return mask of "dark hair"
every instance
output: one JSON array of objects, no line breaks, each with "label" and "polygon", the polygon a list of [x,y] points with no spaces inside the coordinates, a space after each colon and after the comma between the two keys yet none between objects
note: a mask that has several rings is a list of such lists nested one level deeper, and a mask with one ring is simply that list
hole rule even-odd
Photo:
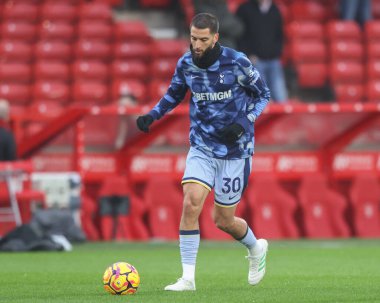
[{"label": "dark hair", "polygon": [[190,24],[190,28],[193,26],[200,29],[205,29],[209,28],[211,33],[213,34],[218,33],[219,29],[219,22],[216,16],[212,14],[208,13],[200,13],[196,15],[195,15],[192,20]]}]

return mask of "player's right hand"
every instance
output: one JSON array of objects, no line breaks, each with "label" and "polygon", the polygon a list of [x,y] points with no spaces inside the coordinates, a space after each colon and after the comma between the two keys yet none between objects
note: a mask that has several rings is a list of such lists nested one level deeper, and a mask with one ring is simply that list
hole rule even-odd
[{"label": "player's right hand", "polygon": [[138,129],[146,133],[150,132],[149,131],[149,128],[151,124],[152,124],[154,120],[152,116],[148,114],[147,115],[139,116],[136,121]]}]

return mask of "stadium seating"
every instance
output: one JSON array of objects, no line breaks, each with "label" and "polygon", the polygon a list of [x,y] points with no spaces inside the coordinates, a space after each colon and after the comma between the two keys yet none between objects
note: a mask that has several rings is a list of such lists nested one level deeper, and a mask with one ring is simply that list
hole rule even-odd
[{"label": "stadium seating", "polygon": [[147,183],[145,190],[144,198],[148,206],[148,224],[152,238],[158,240],[178,240],[178,232],[183,198],[180,192],[171,179],[165,178],[151,178]]},{"label": "stadium seating", "polygon": [[111,74],[113,79],[117,80],[128,79],[133,80],[137,80],[145,82],[148,76],[148,71],[147,64],[140,60],[131,59],[129,60],[114,60],[111,64]]},{"label": "stadium seating", "polygon": [[40,18],[43,20],[48,20],[56,22],[58,21],[72,23],[76,22],[78,13],[76,7],[66,2],[57,2],[49,1],[42,5],[40,9]]},{"label": "stadium seating", "polygon": [[168,59],[164,58],[160,58],[152,61],[151,65],[151,69],[150,71],[151,75],[154,75],[154,78],[157,79],[170,80],[172,77],[174,73],[176,67],[177,61],[177,59],[168,58],[170,59]]},{"label": "stadium seating", "polygon": [[77,32],[78,36],[80,39],[97,40],[109,42],[113,39],[113,32],[112,27],[109,23],[105,23],[96,21],[92,21],[84,20],[85,21],[80,21],[77,26]]},{"label": "stadium seating", "polygon": [[[113,239],[120,240],[147,240],[149,237],[148,231],[143,221],[143,216],[146,210],[146,207],[143,201],[136,195],[132,191],[125,176],[115,176],[117,175],[104,178],[99,195],[101,203],[105,202],[111,204],[107,207],[115,207],[109,211],[104,209],[107,214],[103,214],[101,209],[101,232],[103,240],[109,240]],[[121,204],[125,202],[125,206]]]},{"label": "stadium seating", "polygon": [[72,89],[72,94],[74,104],[89,105],[98,105],[103,104],[109,101],[109,90],[107,85],[99,81],[90,80],[86,81],[79,81],[74,83]]},{"label": "stadium seating", "polygon": [[5,82],[10,81],[8,82],[26,83],[30,83],[32,79],[32,69],[31,65],[22,63],[0,63],[0,80],[1,82]]},{"label": "stadium seating", "polygon": [[332,20],[327,23],[326,28],[327,39],[330,41],[338,40],[353,41],[360,41],[361,39],[361,31],[358,24],[354,21],[350,21]]},{"label": "stadium seating", "polygon": [[352,220],[354,228],[354,234],[358,237],[380,237],[380,214],[379,210],[380,194],[380,185],[376,175],[367,175],[357,175],[353,181],[349,191],[350,202],[352,209]]},{"label": "stadium seating", "polygon": [[335,93],[336,101],[340,103],[359,102],[360,102],[364,99],[365,95],[364,89],[363,85],[359,84],[337,84],[335,87]]},{"label": "stadium seating", "polygon": [[69,102],[70,98],[70,90],[68,85],[64,82],[48,80],[40,80],[35,83],[33,89],[33,96],[34,100],[48,100],[57,102],[62,103],[60,104]]},{"label": "stadium seating", "polygon": [[36,32],[37,34],[36,27],[36,26],[32,25],[34,24],[17,21],[18,22],[12,21],[10,21],[4,22],[4,20],[1,26],[1,33],[2,39],[10,41],[20,41],[24,43],[31,43],[35,42],[36,38]]},{"label": "stadium seating", "polygon": [[40,41],[35,44],[34,48],[35,56],[37,60],[47,60],[58,61],[67,63],[72,60],[72,49],[71,44],[59,41]]},{"label": "stadium seating", "polygon": [[250,216],[249,222],[251,222],[254,231],[257,237],[274,239],[289,238],[298,238],[300,234],[295,219],[295,214],[297,207],[297,203],[294,197],[292,196],[283,189],[275,178],[275,176],[258,176],[254,178],[249,185],[245,196],[248,201]]},{"label": "stadium seating", "polygon": [[6,99],[10,101],[12,105],[20,105],[24,106],[28,104],[29,104],[31,95],[31,88],[29,85],[25,84],[17,83],[1,82],[0,85],[0,98],[2,98]]},{"label": "stadium seating", "polygon": [[141,42],[150,43],[152,39],[149,33],[148,29],[146,25],[143,21],[135,20],[131,21],[116,22],[113,27],[114,31],[114,37],[117,42],[127,41]]},{"label": "stadium seating", "polygon": [[111,57],[111,47],[108,43],[101,41],[95,40],[79,39],[74,45],[74,54],[77,59],[100,60],[98,61],[109,62]]},{"label": "stadium seating", "polygon": [[63,42],[70,43],[74,40],[75,34],[74,27],[71,23],[65,22],[58,22],[47,20],[40,24],[38,32],[39,38],[40,40],[59,41]]},{"label": "stadium seating", "polygon": [[38,6],[34,5],[32,4],[34,3],[26,3],[28,2],[23,3],[19,1],[9,1],[3,8],[1,11],[3,20],[12,21],[19,21],[31,23],[35,23],[37,21],[38,17]]},{"label": "stadium seating", "polygon": [[298,78],[298,84],[302,87],[308,88],[315,87],[315,88],[322,87],[326,84],[328,77],[328,69],[326,63],[300,63],[302,64],[297,64],[296,69],[297,74]]},{"label": "stadium seating", "polygon": [[292,19],[295,20],[303,20],[321,22],[325,21],[327,14],[328,9],[325,7],[318,1],[295,1],[290,4],[290,14]]},{"label": "stadium seating", "polygon": [[103,22],[108,23],[112,22],[112,12],[111,7],[107,3],[95,2],[91,2],[87,3],[82,3],[78,8],[78,15],[79,19],[83,20],[87,20]]},{"label": "stadium seating", "polygon": [[9,41],[1,40],[0,45],[0,55],[2,59],[2,62],[13,62],[26,63],[31,62],[33,57],[33,53],[32,46],[26,43],[17,41]]},{"label": "stadium seating", "polygon": [[346,221],[344,215],[347,206],[346,199],[342,196],[329,188],[326,177],[321,174],[312,174],[310,175],[306,175],[302,180],[298,192],[298,197],[302,212],[303,231],[306,237],[313,238],[323,238],[346,237],[350,237],[350,232]]},{"label": "stadium seating", "polygon": [[36,62],[34,66],[34,75],[35,81],[41,80],[60,81],[67,83],[71,80],[71,71],[69,65],[62,62],[56,61],[45,61],[41,60]]},{"label": "stadium seating", "polygon": [[115,80],[112,85],[112,100],[114,101],[118,101],[121,96],[124,95],[131,95],[135,97],[138,103],[143,104],[146,102],[146,91],[144,85],[141,81],[130,79],[125,79],[123,80]]},{"label": "stadium seating", "polygon": [[72,72],[75,76],[75,80],[78,81],[84,80],[82,81],[92,80],[101,82],[105,83],[109,81],[109,76],[108,65],[102,62],[93,60],[76,60],[72,65]]}]

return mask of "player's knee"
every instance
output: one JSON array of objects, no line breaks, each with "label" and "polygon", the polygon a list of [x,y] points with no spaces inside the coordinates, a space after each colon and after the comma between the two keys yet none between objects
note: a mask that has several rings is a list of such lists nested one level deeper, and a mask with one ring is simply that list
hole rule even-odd
[{"label": "player's knee", "polygon": [[185,195],[183,203],[183,211],[184,215],[191,216],[189,215],[194,215],[200,212],[201,206],[201,201],[197,200],[193,195]]}]

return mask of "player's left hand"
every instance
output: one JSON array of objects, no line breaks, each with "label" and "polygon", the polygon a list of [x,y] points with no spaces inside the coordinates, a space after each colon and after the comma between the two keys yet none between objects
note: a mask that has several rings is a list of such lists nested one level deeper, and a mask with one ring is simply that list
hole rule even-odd
[{"label": "player's left hand", "polygon": [[222,142],[227,145],[231,145],[241,138],[244,133],[244,129],[241,125],[237,123],[232,123],[234,124],[229,125],[221,130],[219,132],[220,137]]}]

